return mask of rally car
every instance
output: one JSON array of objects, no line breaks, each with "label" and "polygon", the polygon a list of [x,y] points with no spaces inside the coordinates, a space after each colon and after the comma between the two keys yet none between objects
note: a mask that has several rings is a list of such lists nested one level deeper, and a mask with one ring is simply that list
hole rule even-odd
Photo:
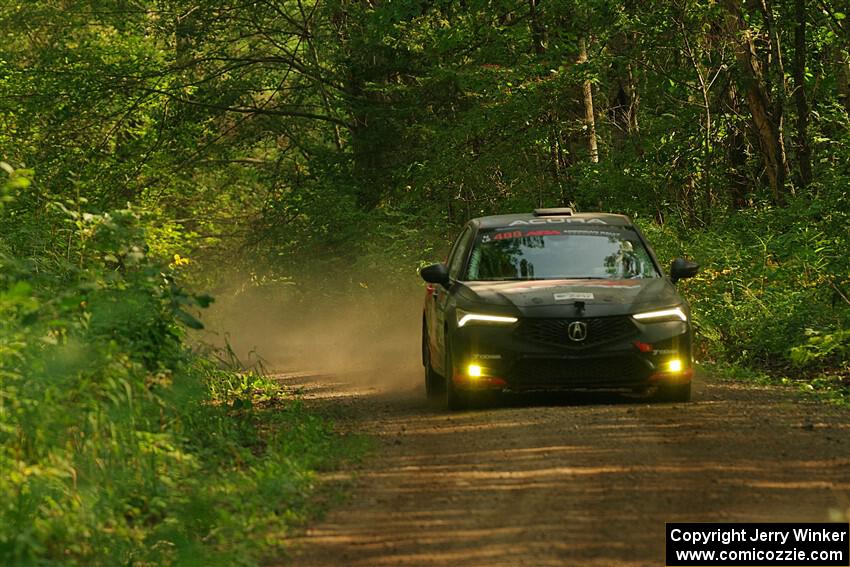
[{"label": "rally car", "polygon": [[419,274],[428,283],[422,322],[422,360],[425,370],[425,387],[429,398],[444,399],[448,409],[462,409],[481,392],[494,391],[614,390],[635,393],[659,400],[689,402],[693,372],[692,332],[689,306],[675,288],[676,281],[697,274],[698,265],[681,258],[673,261],[669,276],[665,276],[644,236],[626,216],[600,213],[575,213],[569,208],[537,209],[533,213],[490,216],[470,220],[454,244],[446,262],[423,267]]}]

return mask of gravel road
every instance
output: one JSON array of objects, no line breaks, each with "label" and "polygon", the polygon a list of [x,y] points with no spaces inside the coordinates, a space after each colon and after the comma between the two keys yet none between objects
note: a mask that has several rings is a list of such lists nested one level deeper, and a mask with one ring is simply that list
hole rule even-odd
[{"label": "gravel road", "polygon": [[832,405],[801,400],[800,395],[784,388],[737,384],[709,378],[697,379],[693,404],[655,404],[607,398],[522,397],[507,400],[502,406],[450,414],[428,404],[420,388],[359,388],[322,377],[288,377],[284,382],[303,391],[309,403],[333,417],[341,429],[375,436],[379,447],[359,468],[351,497],[290,543],[292,557],[284,563],[297,566],[466,565],[506,566],[619,565],[663,565],[665,521],[846,521],[850,512],[850,412]]}]

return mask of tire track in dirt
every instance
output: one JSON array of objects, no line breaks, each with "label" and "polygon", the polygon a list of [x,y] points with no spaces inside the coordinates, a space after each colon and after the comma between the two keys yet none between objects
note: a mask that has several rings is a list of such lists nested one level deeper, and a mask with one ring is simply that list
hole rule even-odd
[{"label": "tire track in dirt", "polygon": [[420,390],[394,391],[358,388],[324,378],[286,377],[283,382],[304,392],[306,402],[334,419],[344,430],[376,436],[379,448],[360,468],[351,498],[290,542],[291,558],[282,563],[299,566],[464,565],[662,565],[665,521],[846,521],[850,508],[850,412],[834,406],[804,400],[788,389],[744,385],[703,378],[696,383],[694,404],[653,404],[604,398],[524,397],[509,399],[504,406],[451,414],[429,405]]}]

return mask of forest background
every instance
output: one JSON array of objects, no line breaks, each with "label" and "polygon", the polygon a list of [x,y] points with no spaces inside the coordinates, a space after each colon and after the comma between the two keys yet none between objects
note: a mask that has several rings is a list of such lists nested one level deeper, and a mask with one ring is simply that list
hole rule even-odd
[{"label": "forest background", "polygon": [[[312,514],[315,473],[361,453],[361,441],[341,438],[227,341],[225,315],[202,315],[210,305],[238,305],[241,297],[271,302],[280,327],[294,327],[305,305],[360,306],[375,312],[420,294],[416,268],[441,258],[459,227],[472,216],[560,205],[628,214],[643,228],[665,263],[682,254],[702,264],[700,276],[681,285],[693,307],[701,360],[715,371],[787,382],[838,401],[847,400],[850,371],[850,256],[847,252],[850,215],[850,25],[842,3],[831,0],[615,1],[449,0],[6,0],[0,4],[0,483],[0,560],[4,564],[252,564],[283,530]],[[221,331],[206,347],[198,337],[204,319]]]}]

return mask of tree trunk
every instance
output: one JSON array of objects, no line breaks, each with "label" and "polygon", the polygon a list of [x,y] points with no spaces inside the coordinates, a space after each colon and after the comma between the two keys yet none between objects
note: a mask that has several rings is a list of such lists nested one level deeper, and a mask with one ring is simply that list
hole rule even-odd
[{"label": "tree trunk", "polygon": [[727,24],[730,35],[734,38],[736,60],[741,72],[746,97],[753,125],[759,140],[760,152],[769,182],[774,202],[782,203],[785,199],[787,166],[783,137],[781,131],[781,116],[776,117],[770,94],[766,86],[764,75],[757,54],[751,31],[744,20],[737,0],[724,0],[728,13]]},{"label": "tree trunk", "polygon": [[182,13],[177,13],[175,23],[175,60],[177,65],[181,70],[185,70],[192,58],[193,42],[193,37],[195,33],[195,19],[194,14],[195,10],[194,8]]},{"label": "tree trunk", "polygon": [[725,143],[726,157],[729,167],[727,171],[727,183],[733,208],[737,210],[744,208],[748,205],[747,196],[749,185],[746,166],[747,162],[747,150],[748,142],[746,132],[736,124],[735,117],[741,113],[739,98],[734,82],[730,80],[724,94],[724,102],[728,111],[726,118],[728,123],[725,129],[727,133]]},{"label": "tree trunk", "polygon": [[633,68],[629,58],[635,38],[633,34],[620,33],[613,35],[606,47],[607,51],[613,56],[612,75],[608,82],[612,87],[608,95],[608,113],[612,127],[612,137],[617,146],[622,147],[624,143],[634,138],[638,132],[637,111],[638,103]]},{"label": "tree trunk", "polygon": [[[592,85],[590,79],[583,80],[583,101],[585,113],[585,123],[588,153],[591,162],[596,163],[599,161],[595,122],[595,117],[593,103]],[[578,63],[583,64],[588,61],[588,57],[586,41],[584,37],[579,37],[579,52]]]},{"label": "tree trunk", "polygon": [[[316,46],[311,17],[304,8],[302,1],[298,0],[299,11],[303,22],[303,39],[307,43],[311,59],[318,75],[321,75],[323,69],[321,64]],[[316,78],[315,83],[321,95],[325,111],[328,116],[334,116],[335,113],[331,107],[329,95],[325,84],[320,78]],[[334,141],[337,150],[342,151],[342,138],[340,126],[333,123]]]},{"label": "tree trunk", "polygon": [[541,20],[540,13],[538,8],[539,0],[529,0],[530,21],[533,50],[535,54],[540,55],[545,52],[545,45],[547,40],[546,35],[546,29]]},{"label": "tree trunk", "polygon": [[559,135],[557,117],[550,112],[548,117],[549,127],[549,163],[552,177],[556,185],[560,185],[561,175],[561,162],[558,145],[558,139]]},{"label": "tree trunk", "polygon": [[848,114],[850,114],[850,61],[843,50],[839,50],[838,67],[837,71],[838,91],[838,97],[843,106]]},{"label": "tree trunk", "polygon": [[344,148],[351,158],[351,172],[354,182],[352,187],[357,208],[362,211],[372,211],[378,206],[393,182],[394,161],[399,153],[400,133],[386,110],[389,106],[386,88],[392,80],[393,67],[379,50],[353,46],[358,42],[351,39],[364,35],[365,27],[354,12],[358,9],[367,10],[381,3],[376,0],[367,3],[347,2],[337,3],[329,17],[337,37],[336,69],[335,74],[340,77],[346,95],[338,112],[349,116],[348,129]]},{"label": "tree trunk", "polygon": [[[766,27],[769,51],[769,55],[767,59],[765,75],[768,93],[773,103],[771,111],[773,122],[776,126],[780,142],[779,147],[781,154],[778,159],[784,168],[783,174],[786,180],[790,174],[790,167],[788,163],[784,141],[784,113],[788,90],[782,50],[782,45],[773,15],[772,7],[769,0],[758,0],[758,9],[762,12]],[[794,193],[793,183],[789,188],[790,192]]]},{"label": "tree trunk", "polygon": [[[850,114],[850,53],[847,52],[850,47],[850,27],[846,20],[838,20],[834,13],[829,13],[829,17],[835,25],[831,29],[844,40],[833,47],[834,61],[836,65],[837,97],[847,113]],[[820,7],[827,9],[827,5],[820,1]]]},{"label": "tree trunk", "polygon": [[793,67],[794,80],[795,86],[794,95],[797,113],[796,128],[796,150],[798,166],[798,178],[797,182],[800,187],[806,187],[812,180],[811,159],[811,148],[808,135],[808,125],[810,117],[810,111],[805,88],[806,46],[806,11],[805,0],[795,0],[795,17],[796,21],[795,34],[795,49]]},{"label": "tree trunk", "polygon": [[639,106],[639,96],[634,75],[634,71],[631,62],[627,66],[627,82],[624,89],[630,101],[628,113],[629,121],[629,133],[633,135],[639,134],[638,110]]}]

